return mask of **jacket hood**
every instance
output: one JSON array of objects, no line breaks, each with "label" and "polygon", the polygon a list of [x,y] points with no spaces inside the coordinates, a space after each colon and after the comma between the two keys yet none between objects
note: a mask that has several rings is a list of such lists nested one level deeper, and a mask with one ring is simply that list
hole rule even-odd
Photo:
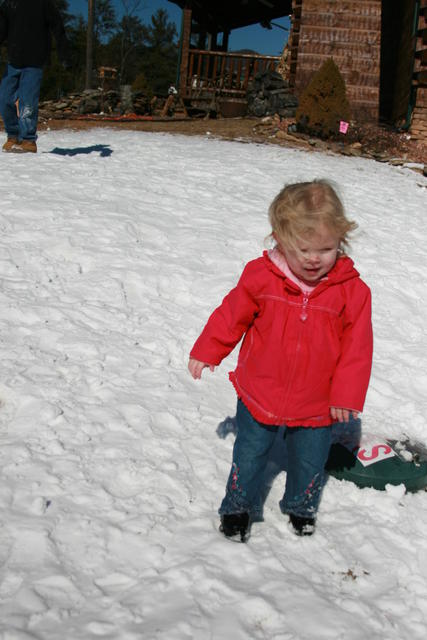
[{"label": "jacket hood", "polygon": [[[354,266],[354,263],[352,259],[345,255],[338,258],[334,266],[322,282],[327,286],[334,284],[339,284],[354,278],[359,277],[359,273]],[[287,282],[291,284],[293,288],[298,288],[296,284],[291,281],[269,257],[268,251],[264,251],[263,255],[267,268]]]},{"label": "jacket hood", "polygon": [[327,278],[330,283],[336,284],[341,283],[346,281],[360,276],[359,272],[358,272],[354,266],[354,261],[349,257],[345,255],[339,257],[331,271],[328,274]]}]

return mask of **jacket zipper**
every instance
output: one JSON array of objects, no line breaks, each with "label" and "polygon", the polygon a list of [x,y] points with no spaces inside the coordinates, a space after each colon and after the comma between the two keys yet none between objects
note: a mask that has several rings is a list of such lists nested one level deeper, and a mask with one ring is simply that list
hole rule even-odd
[{"label": "jacket zipper", "polygon": [[[293,360],[290,372],[289,371],[286,388],[284,391],[282,405],[281,415],[285,415],[285,407],[287,406],[288,400],[292,386],[294,374],[297,366],[297,361],[299,357],[299,353],[301,345],[302,331],[302,325],[299,328],[296,346],[295,347]],[[301,311],[299,316],[301,321],[304,322],[307,320],[308,316],[307,308],[309,300],[309,295],[307,292],[303,292],[303,297]]]},{"label": "jacket zipper", "polygon": [[300,317],[301,321],[305,322],[308,316],[307,309],[307,307],[309,299],[307,293],[303,293],[302,309],[301,310]]}]

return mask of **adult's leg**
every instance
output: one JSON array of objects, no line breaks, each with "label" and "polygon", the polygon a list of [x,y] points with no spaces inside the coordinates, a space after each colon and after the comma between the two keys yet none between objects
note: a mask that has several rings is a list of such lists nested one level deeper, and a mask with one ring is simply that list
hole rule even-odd
[{"label": "adult's leg", "polygon": [[331,442],[331,435],[332,431],[330,427],[309,428],[303,427],[287,428],[286,436],[288,456],[288,465],[285,494],[280,503],[282,512],[295,515],[304,518],[315,518],[316,516],[325,479],[325,465],[328,458]]},{"label": "adult's leg", "polygon": [[19,105],[19,135],[22,140],[36,141],[37,137],[38,111],[40,88],[44,69],[36,67],[27,67],[22,69],[22,73],[18,91]]},{"label": "adult's leg", "polygon": [[254,419],[243,403],[239,399],[236,417],[238,430],[233,450],[233,459],[230,473],[226,488],[226,493],[219,510],[220,515],[243,513],[246,512],[254,516],[258,506],[257,496],[267,461],[269,452],[274,442],[278,427],[260,423]]},{"label": "adult's leg", "polygon": [[18,139],[19,135],[19,124],[16,106],[16,101],[18,94],[18,89],[22,70],[15,68],[11,65],[7,65],[3,78],[0,85],[0,113],[3,120],[6,133],[9,138],[14,138]]}]

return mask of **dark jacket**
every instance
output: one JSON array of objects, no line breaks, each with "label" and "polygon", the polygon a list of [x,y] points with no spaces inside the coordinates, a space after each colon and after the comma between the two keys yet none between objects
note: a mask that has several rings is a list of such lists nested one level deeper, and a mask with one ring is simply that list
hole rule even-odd
[{"label": "dark jacket", "polygon": [[64,64],[68,65],[68,44],[61,16],[53,0],[0,0],[0,44],[7,40],[8,63],[17,68],[28,67],[43,67],[49,58],[51,43],[51,33],[55,37],[59,60]]}]

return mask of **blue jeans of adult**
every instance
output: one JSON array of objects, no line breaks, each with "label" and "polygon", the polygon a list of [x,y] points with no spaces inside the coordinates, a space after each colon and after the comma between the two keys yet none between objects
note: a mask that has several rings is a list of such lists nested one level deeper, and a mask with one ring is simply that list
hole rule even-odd
[{"label": "blue jeans of adult", "polygon": [[288,455],[288,462],[284,495],[280,503],[280,508],[283,513],[312,518],[316,516],[325,479],[325,465],[330,451],[332,430],[330,426],[313,428],[305,427],[291,427],[266,425],[255,420],[243,403],[238,400],[236,419],[238,430],[233,450],[233,461],[226,489],[226,493],[219,510],[220,514],[234,514],[248,512],[254,519],[260,515],[259,494],[270,451],[275,440],[278,429],[284,429]]},{"label": "blue jeans of adult", "polygon": [[[38,109],[40,89],[43,73],[43,69],[38,67],[30,67],[16,68],[8,63],[0,87],[0,111],[8,138],[12,137],[21,140],[37,140]],[[16,99],[19,99],[19,116],[16,107]]]}]

